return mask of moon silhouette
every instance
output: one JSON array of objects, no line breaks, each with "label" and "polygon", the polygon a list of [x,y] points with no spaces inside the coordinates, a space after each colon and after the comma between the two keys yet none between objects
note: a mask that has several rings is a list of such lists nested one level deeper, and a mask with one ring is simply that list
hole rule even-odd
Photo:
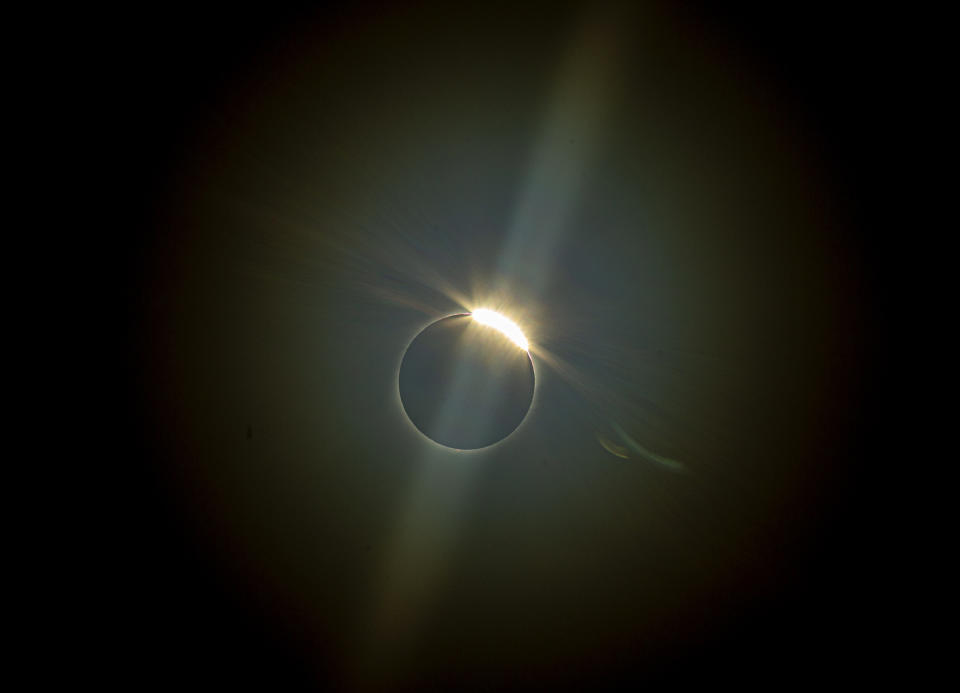
[{"label": "moon silhouette", "polygon": [[497,327],[468,314],[447,316],[430,324],[415,337],[404,354],[399,371],[399,393],[403,408],[412,423],[426,437],[446,447],[461,450],[480,449],[497,443],[514,432],[527,415],[533,400],[535,379],[531,356],[515,339]]}]

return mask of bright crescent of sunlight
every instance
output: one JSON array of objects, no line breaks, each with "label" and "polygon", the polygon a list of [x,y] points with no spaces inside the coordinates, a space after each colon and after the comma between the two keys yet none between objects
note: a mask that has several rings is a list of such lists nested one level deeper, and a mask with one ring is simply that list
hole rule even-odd
[{"label": "bright crescent of sunlight", "polygon": [[522,331],[516,323],[502,315],[494,311],[487,309],[477,309],[472,312],[472,317],[478,322],[498,330],[518,346],[526,351],[529,351],[529,343]]}]

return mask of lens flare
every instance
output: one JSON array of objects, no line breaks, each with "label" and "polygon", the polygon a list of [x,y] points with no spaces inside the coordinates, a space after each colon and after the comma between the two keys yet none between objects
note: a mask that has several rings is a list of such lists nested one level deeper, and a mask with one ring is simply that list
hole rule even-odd
[{"label": "lens flare", "polygon": [[522,331],[516,323],[502,315],[494,311],[487,309],[478,309],[471,313],[472,317],[478,322],[484,325],[492,327],[502,333],[519,347],[526,351],[529,351],[529,343]]}]

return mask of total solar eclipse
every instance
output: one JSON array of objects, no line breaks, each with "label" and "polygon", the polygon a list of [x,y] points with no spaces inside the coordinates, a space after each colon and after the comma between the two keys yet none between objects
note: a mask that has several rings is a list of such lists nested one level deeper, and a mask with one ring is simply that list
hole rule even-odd
[{"label": "total solar eclipse", "polygon": [[399,371],[399,394],[404,411],[419,432],[440,445],[459,450],[472,450],[487,447],[501,441],[514,432],[527,415],[533,400],[535,377],[527,341],[521,330],[510,320],[493,311],[480,309],[468,314],[451,315],[431,323],[414,338],[404,354]]}]

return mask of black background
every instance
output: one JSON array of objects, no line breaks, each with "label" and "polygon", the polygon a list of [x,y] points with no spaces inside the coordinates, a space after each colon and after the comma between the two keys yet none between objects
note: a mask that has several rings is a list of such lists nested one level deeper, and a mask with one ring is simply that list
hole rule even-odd
[{"label": "black background", "polygon": [[[84,566],[67,599],[79,607],[66,648],[81,653],[75,666],[117,686],[228,685],[320,688],[339,686],[346,645],[336,637],[336,624],[316,627],[324,614],[259,596],[256,560],[245,571],[210,555],[211,536],[197,525],[220,511],[203,488],[168,470],[177,467],[178,442],[165,439],[156,421],[194,405],[160,407],[150,395],[163,377],[151,335],[169,328],[157,315],[156,249],[169,241],[167,227],[181,180],[195,175],[196,151],[214,145],[208,134],[230,130],[230,104],[242,102],[272,80],[271,60],[328,40],[344,41],[390,12],[415,35],[460,31],[495,32],[502,25],[522,36],[542,36],[525,46],[531,60],[550,64],[557,44],[576,23],[576,7],[487,6],[481,11],[369,3],[292,8],[139,8],[84,17],[76,64],[65,59],[65,101],[74,104],[80,150],[90,163],[79,171],[96,187],[103,226],[91,235],[105,314],[107,368],[118,377],[98,380],[111,435],[93,467],[94,488],[72,541],[70,564]],[[632,648],[629,637],[648,638],[646,630],[580,620],[554,642],[535,630],[509,641],[537,662],[524,676],[507,667],[491,633],[468,635],[463,649],[421,658],[405,683],[414,688],[443,682],[463,687],[475,673],[478,687],[600,687],[628,682],[744,681],[774,685],[786,681],[853,683],[886,676],[895,664],[903,602],[898,594],[897,558],[904,538],[884,509],[890,466],[882,429],[883,314],[889,304],[881,260],[888,255],[890,182],[884,173],[898,146],[890,135],[890,92],[905,77],[897,48],[882,36],[896,22],[866,9],[817,4],[787,8],[725,3],[723,9],[692,5],[662,11],[705,42],[722,36],[722,54],[734,53],[817,142],[824,172],[818,181],[845,216],[835,241],[852,275],[841,297],[846,317],[840,359],[855,371],[836,405],[845,411],[814,444],[832,469],[766,516],[783,524],[774,558],[734,570],[728,603],[720,593],[698,603],[700,626],[675,625],[667,646]],[[336,599],[343,577],[314,586],[323,603]],[[442,631],[456,623],[456,603],[429,642],[450,640]],[[570,606],[559,601],[552,606],[557,624]],[[772,433],[763,450],[783,443]],[[630,553],[623,545],[611,544],[610,552]],[[604,590],[630,589],[613,581]],[[325,465],[343,462],[333,452]]]}]

